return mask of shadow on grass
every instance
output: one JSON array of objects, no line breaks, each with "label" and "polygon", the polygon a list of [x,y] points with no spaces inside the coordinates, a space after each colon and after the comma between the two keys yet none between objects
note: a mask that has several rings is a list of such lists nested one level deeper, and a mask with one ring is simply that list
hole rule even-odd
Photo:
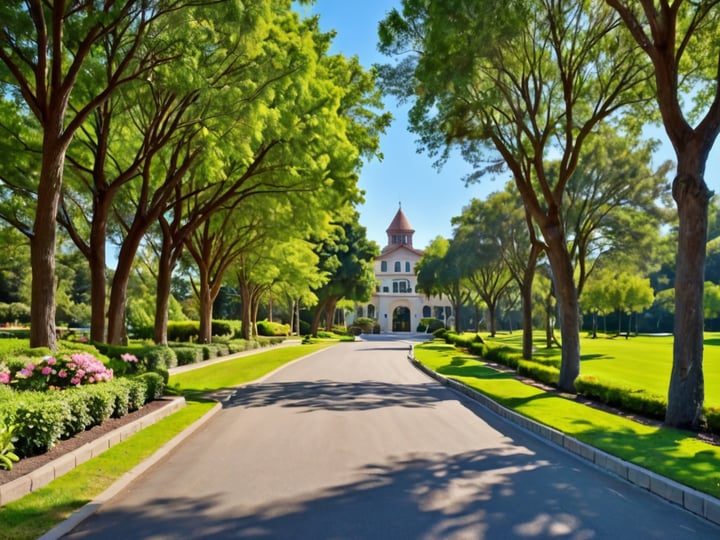
[{"label": "shadow on grass", "polygon": [[596,353],[597,354],[585,354],[581,355],[580,360],[583,361],[588,361],[606,359],[610,358],[610,356],[609,355]]}]

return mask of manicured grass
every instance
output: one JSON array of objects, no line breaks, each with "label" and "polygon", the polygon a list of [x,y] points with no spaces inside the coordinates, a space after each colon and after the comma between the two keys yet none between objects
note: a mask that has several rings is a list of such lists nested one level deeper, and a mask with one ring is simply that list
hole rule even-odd
[{"label": "manicured grass", "polygon": [[[673,336],[654,336],[642,335],[625,339],[624,337],[604,336],[593,339],[586,336],[581,336],[581,374],[594,376],[603,381],[615,382],[634,388],[641,388],[652,394],[666,397],[672,368]],[[705,386],[705,406],[720,406],[720,333],[705,333],[703,367]],[[499,334],[494,338],[482,338],[489,344],[504,345],[521,350],[521,331],[511,334]],[[560,352],[558,348],[546,349],[543,335],[538,333],[534,342],[535,354],[543,357],[556,359],[558,366],[560,361]]]},{"label": "manicured grass", "polygon": [[326,347],[332,343],[320,343],[272,349],[172,376],[170,382],[175,392],[184,395],[189,403],[186,407],[138,433],[52,482],[46,486],[20,499],[0,508],[0,540],[20,540],[37,538],[52,528],[100,494],[119,478],[149,457],[174,437],[198,420],[216,404],[201,397],[204,392],[235,386],[252,381],[291,361]]},{"label": "manicured grass", "polygon": [[170,391],[182,393],[186,398],[218,389],[231,387],[255,380],[283,365],[291,361],[326,347],[338,341],[284,347],[276,349],[272,349],[217,364],[202,367],[181,373],[171,375],[167,386]]},{"label": "manicured grass", "polygon": [[452,346],[437,341],[415,347],[416,358],[431,369],[443,375],[457,380],[479,391],[505,406],[527,417],[554,428],[606,452],[716,497],[720,497],[720,448],[700,441],[692,433],[661,427],[653,427],[592,408],[523,383],[516,379],[512,373],[502,373],[488,367],[476,357],[462,353]]}]

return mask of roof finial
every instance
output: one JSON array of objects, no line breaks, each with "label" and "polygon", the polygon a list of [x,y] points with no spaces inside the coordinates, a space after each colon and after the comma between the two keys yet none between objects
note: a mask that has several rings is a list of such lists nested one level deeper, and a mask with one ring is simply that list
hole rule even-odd
[{"label": "roof finial", "polygon": [[402,206],[402,202],[400,200],[399,202],[398,205],[399,203],[399,208],[403,207]]}]

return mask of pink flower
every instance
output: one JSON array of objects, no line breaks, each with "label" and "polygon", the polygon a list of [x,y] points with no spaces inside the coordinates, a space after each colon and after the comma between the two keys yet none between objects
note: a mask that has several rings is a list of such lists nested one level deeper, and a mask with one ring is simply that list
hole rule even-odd
[{"label": "pink flower", "polygon": [[4,371],[0,371],[0,384],[9,384],[10,380],[10,374]]},{"label": "pink flower", "polygon": [[31,377],[32,373],[32,370],[30,370],[26,367],[23,367],[18,373],[22,378],[26,378]]},{"label": "pink flower", "polygon": [[72,378],[71,381],[70,381],[72,385],[79,385],[81,381],[79,378],[76,377]]},{"label": "pink flower", "polygon": [[41,371],[42,375],[48,375],[52,373],[52,368],[48,366],[44,366]]},{"label": "pink flower", "polygon": [[76,376],[80,378],[84,377],[86,373],[85,370],[80,369],[76,371]]},{"label": "pink flower", "polygon": [[35,368],[36,367],[35,364],[30,363],[24,368],[26,369],[30,372],[32,372]]},{"label": "pink flower", "polygon": [[63,369],[61,369],[58,374],[58,377],[62,378],[66,378],[67,376],[67,371]]},{"label": "pink flower", "polygon": [[136,363],[138,360],[136,356],[130,353],[124,353],[120,355],[120,358],[124,361],[130,363]]},{"label": "pink flower", "polygon": [[56,358],[52,357],[46,357],[47,363],[49,365],[55,365],[57,362]]}]

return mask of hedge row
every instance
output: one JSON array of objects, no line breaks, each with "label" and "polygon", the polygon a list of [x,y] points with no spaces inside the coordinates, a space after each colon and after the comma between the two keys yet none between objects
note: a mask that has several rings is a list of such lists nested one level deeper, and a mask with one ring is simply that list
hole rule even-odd
[{"label": "hedge row", "polygon": [[60,440],[69,438],[112,417],[120,417],[143,406],[147,402],[162,396],[164,389],[164,381],[159,374],[147,373],[135,378],[122,378],[98,384],[78,386],[61,391],[48,392],[30,391],[15,391],[4,385],[0,385],[0,424],[4,429],[14,425],[15,451],[19,457],[28,457],[46,452]]},{"label": "hedge row", "polygon": [[[660,420],[665,418],[667,402],[665,397],[652,394],[642,389],[634,388],[611,381],[602,381],[593,375],[580,375],[573,383],[578,394],[627,411]],[[504,346],[490,347],[483,343],[479,336],[460,336],[446,330],[440,330],[434,334],[457,347],[467,349],[469,353],[482,357],[486,361],[497,363],[516,370],[519,374],[551,386],[558,386],[559,370],[554,360],[523,360],[521,354],[514,349]],[[711,433],[720,434],[720,407],[707,407],[704,411],[706,429]]]},{"label": "hedge row", "polygon": [[[188,343],[197,342],[199,335],[200,325],[199,321],[169,321],[167,327],[167,338],[169,342],[177,342]],[[241,321],[212,320],[211,325],[211,332],[212,336],[216,336],[233,338],[237,336],[241,335]],[[154,327],[150,326],[145,326],[133,329],[133,337],[140,339],[152,339],[154,331]]]}]

